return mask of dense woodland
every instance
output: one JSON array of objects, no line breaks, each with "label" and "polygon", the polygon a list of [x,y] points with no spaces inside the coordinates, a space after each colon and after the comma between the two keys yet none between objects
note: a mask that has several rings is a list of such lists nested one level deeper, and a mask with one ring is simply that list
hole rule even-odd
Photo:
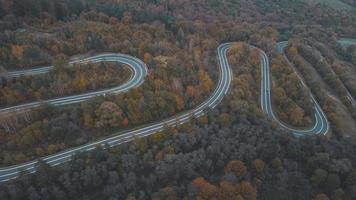
[{"label": "dense woodland", "polygon": [[9,78],[2,78],[0,96],[0,105],[3,107],[20,104],[29,101],[40,100],[40,101],[57,97],[61,97],[88,91],[103,89],[107,87],[114,87],[122,84],[130,78],[132,72],[125,66],[110,62],[94,63],[90,63],[85,65],[81,64],[77,64],[70,67],[63,58],[55,59],[59,63],[54,65],[54,69],[47,74],[36,75],[23,77]]},{"label": "dense woodland", "polygon": [[340,0],[343,2],[350,5],[355,6],[356,6],[356,1],[354,0]]},{"label": "dense woodland", "polygon": [[271,72],[275,79],[272,90],[273,105],[279,119],[291,125],[302,127],[311,126],[315,123],[314,115],[314,111],[313,106],[310,100],[310,97],[308,89],[302,85],[302,83],[298,76],[290,65],[282,55],[278,55],[276,58],[272,59],[271,68]]},{"label": "dense woodland", "polygon": [[234,83],[230,94],[218,108],[201,118],[176,129],[168,128],[164,131],[149,137],[135,140],[131,143],[107,150],[98,149],[92,152],[76,156],[73,161],[57,168],[52,168],[43,163],[39,164],[39,172],[35,175],[26,175],[21,178],[0,187],[0,198],[5,199],[129,199],[250,199],[299,199],[354,199],[356,195],[355,191],[356,185],[354,165],[356,161],[355,139],[328,139],[324,137],[315,137],[296,138],[289,134],[270,126],[268,121],[261,118],[263,114],[259,111],[257,85],[253,83],[260,77],[258,71],[253,68],[258,63],[251,62],[257,54],[246,47],[247,59],[238,66],[234,65]]},{"label": "dense woodland", "polygon": [[[306,49],[311,49],[304,46],[302,42],[292,42],[287,50],[287,54],[295,66],[301,73],[313,92],[319,103],[326,113],[337,136],[350,136],[350,131],[355,130],[355,108],[345,96],[347,91],[342,81],[341,82],[337,75],[327,62],[326,59],[322,59],[322,55],[316,51],[305,53]],[[352,79],[353,79],[352,75],[350,72],[347,76]],[[297,44],[297,46],[293,45]]]},{"label": "dense woodland", "polygon": [[[171,130],[106,151],[100,150],[76,157],[74,161],[59,168],[50,168],[45,165],[41,165],[38,173],[34,176],[26,176],[16,181],[0,186],[0,199],[136,199],[277,199],[319,199],[354,199],[356,183],[355,176],[355,145],[354,140],[344,139],[339,141],[316,137],[297,139],[288,134],[271,130],[265,121],[249,118],[242,114],[229,122],[234,125],[227,127],[219,121],[220,116],[215,113],[209,117],[209,125],[200,126],[196,125],[190,125],[183,130]],[[227,108],[219,108],[223,111]]]},{"label": "dense woodland", "polygon": [[[121,22],[114,18],[110,18],[104,14],[95,12],[82,13],[79,20],[62,24],[62,29],[54,33],[46,33],[40,30],[33,30],[6,32],[4,33],[16,41],[20,38],[29,38],[16,45],[26,48],[34,46],[47,51],[48,60],[53,57],[56,62],[57,53],[64,54],[69,57],[73,55],[106,51],[124,53],[139,57],[149,66],[150,72],[143,86],[122,95],[114,96],[99,97],[91,101],[77,105],[59,108],[51,108],[46,105],[33,112],[21,114],[14,116],[1,118],[2,155],[0,160],[6,165],[21,162],[56,152],[71,146],[79,145],[100,137],[106,136],[115,132],[169,117],[181,111],[191,108],[204,100],[212,91],[214,84],[213,77],[216,73],[207,73],[217,70],[214,65],[216,41],[211,41],[193,34],[185,34],[181,28],[175,36],[163,24],[157,21],[151,24],[141,24],[132,22],[132,16],[126,13]],[[21,56],[21,65],[13,61],[12,40],[7,40],[8,44],[3,46],[4,58],[4,69],[8,66],[9,70],[22,67],[30,67],[22,63],[33,63],[31,57]],[[101,82],[103,87],[108,87],[114,83],[109,81],[114,78],[105,76]],[[91,77],[84,77],[81,81],[79,73],[75,78],[84,83]],[[49,86],[54,80],[47,80]],[[8,93],[16,93],[16,90],[12,90]],[[76,86],[70,89],[75,92]],[[55,52],[59,49],[64,51]],[[97,77],[101,74],[96,72]],[[14,152],[16,156],[11,156]]]},{"label": "dense woodland", "polygon": [[[343,10],[337,10],[316,4],[306,4],[298,0],[201,0],[192,2],[187,0],[16,0],[0,0],[0,72],[52,64],[61,66],[44,76],[22,77],[11,80],[1,80],[1,107],[16,105],[21,102],[45,99],[113,86],[126,80],[130,73],[107,63],[66,68],[66,60],[74,56],[92,55],[103,52],[125,53],[139,58],[147,64],[150,73],[141,87],[120,95],[100,97],[79,104],[62,107],[52,107],[45,104],[33,111],[0,118],[0,164],[5,166],[28,161],[125,130],[173,116],[178,113],[193,108],[206,99],[212,92],[218,77],[216,49],[221,42],[239,41],[228,53],[229,62],[234,71],[233,84],[228,94],[219,106],[202,117],[175,129],[168,127],[163,132],[107,150],[99,149],[75,157],[71,162],[52,168],[43,163],[39,164],[39,172],[0,185],[0,199],[205,199],[300,199],[335,200],[356,198],[355,109],[345,97],[346,91],[356,98],[355,78],[356,46],[342,47],[336,41],[341,37],[351,37],[356,35],[356,14]],[[331,132],[326,136],[311,136],[296,138],[280,129],[277,124],[266,118],[260,107],[260,60],[258,52],[248,47],[248,43],[263,49],[269,56],[271,65],[272,97],[273,107],[279,119],[285,123],[300,128],[310,127],[314,121],[314,113],[309,95],[310,89],[327,115],[331,125]],[[276,42],[290,40],[285,54],[291,63],[281,54],[276,51]],[[293,68],[302,76],[309,88],[303,87]],[[355,3],[344,0],[351,6]],[[66,85],[58,84],[64,80]]]}]

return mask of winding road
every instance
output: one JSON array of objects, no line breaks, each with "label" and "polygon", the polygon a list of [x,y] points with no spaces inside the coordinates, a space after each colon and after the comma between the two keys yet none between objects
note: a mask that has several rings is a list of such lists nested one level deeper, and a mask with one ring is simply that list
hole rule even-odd
[{"label": "winding road", "polygon": [[[341,38],[338,42],[342,47],[347,47],[352,45],[356,45],[356,39],[345,38]],[[349,91],[347,87],[345,85],[345,88],[347,92],[347,97],[350,102],[354,108],[355,106],[356,108],[356,101]],[[335,74],[334,70],[333,73]]]},{"label": "winding road", "polygon": [[[117,94],[128,91],[131,88],[137,87],[141,85],[144,81],[144,79],[148,72],[147,66],[140,60],[134,57],[128,55],[122,54],[101,54],[96,56],[80,59],[75,59],[69,62],[70,66],[76,64],[85,63],[112,62],[116,62],[123,63],[129,66],[133,74],[127,82],[119,86],[112,88],[104,90],[98,91],[77,95],[59,98],[37,102],[28,103],[16,106],[0,109],[0,115],[11,114],[15,112],[20,112],[35,108],[45,103],[56,106],[66,105],[85,101],[96,96],[104,95],[109,94]],[[6,74],[0,74],[0,76],[11,78],[29,75],[35,75],[47,73],[54,68],[52,66],[45,67],[41,67],[27,70],[9,72]]]},{"label": "winding road", "polygon": [[[71,160],[72,156],[77,153],[92,150],[99,146],[107,148],[119,145],[133,140],[137,138],[148,136],[163,130],[168,126],[176,126],[187,122],[193,117],[197,118],[203,115],[205,111],[215,108],[227,94],[231,85],[232,79],[232,70],[228,63],[227,55],[228,49],[235,43],[222,43],[217,49],[219,64],[219,79],[215,89],[209,98],[195,108],[184,112],[170,118],[132,130],[117,133],[110,137],[89,143],[82,146],[71,148],[61,152],[46,157],[40,158],[45,162],[51,166],[55,166]],[[124,63],[131,67],[133,74],[129,81],[120,86],[105,90],[44,101],[46,103],[56,106],[78,103],[99,95],[112,94],[117,94],[139,86],[143,83],[145,75],[147,75],[148,71],[146,66],[143,62],[136,58],[131,56],[120,54],[102,54],[88,58],[72,60],[71,64],[79,63],[108,61]],[[315,106],[315,124],[312,128],[304,130],[298,130],[288,126],[283,123],[274,115],[271,102],[270,74],[269,69],[269,60],[266,53],[256,47],[250,46],[259,50],[261,55],[261,73],[262,77],[261,84],[261,107],[268,117],[274,120],[284,128],[297,136],[312,134],[327,134],[329,127],[327,119],[317,102],[311,94],[311,98]],[[13,166],[0,168],[0,182],[4,182],[18,177],[21,172],[35,173],[38,162],[38,160],[29,162]],[[13,77],[17,77],[23,75],[29,75],[46,73],[53,68],[50,66],[28,70],[12,72],[2,76]],[[35,102],[7,108],[0,110],[0,115],[31,109],[40,105],[40,102]],[[277,47],[282,53],[287,43],[282,41]]]},{"label": "winding road", "polygon": [[[315,122],[313,127],[308,129],[300,130],[291,127],[287,125],[282,122],[275,116],[273,112],[272,107],[270,100],[270,94],[269,89],[261,90],[262,95],[261,96],[261,102],[266,102],[261,105],[263,109],[268,116],[276,121],[280,125],[286,129],[292,132],[294,135],[299,136],[315,134],[321,134],[325,135],[329,129],[329,124],[327,118],[325,114],[311,92],[310,93],[311,100],[314,106],[315,112],[314,117],[315,115]],[[261,88],[266,88],[270,88],[269,71],[269,60],[266,54],[261,50],[262,59],[265,64],[262,64],[263,70],[263,76],[264,78],[261,85]],[[284,54],[284,50],[288,44],[287,40],[277,43],[277,49],[279,53],[282,53],[287,60],[290,65],[292,65]],[[304,87],[307,87],[303,79],[298,72],[295,71],[298,76]],[[292,70],[295,70],[294,66]]]},{"label": "winding road", "polygon": [[[230,44],[223,44],[218,47],[218,53],[220,64],[220,74],[217,86],[210,97],[196,108],[185,112],[157,123],[150,124],[142,128],[118,133],[108,138],[103,139],[78,147],[73,148],[42,158],[42,160],[51,166],[55,166],[70,160],[74,154],[95,149],[99,145],[105,147],[103,148],[116,146],[126,142],[132,141],[136,138],[145,137],[147,136],[163,130],[166,126],[174,126],[182,124],[189,121],[193,117],[199,117],[203,115],[205,110],[210,108],[213,109],[222,99],[227,93],[231,84],[232,76],[232,71],[227,62],[226,54]],[[0,183],[18,177],[21,172],[34,173],[36,170],[37,160],[15,166],[5,167],[0,169]],[[55,101],[56,105],[61,105],[80,102],[85,100],[76,96],[69,97],[66,97],[63,102],[59,101]],[[10,110],[28,109],[39,105],[35,103],[33,104],[28,104],[22,108],[22,105],[8,108],[2,112],[7,114]],[[135,58],[127,56],[125,57],[138,64],[136,67],[143,69],[147,69],[145,64]],[[128,87],[120,88],[125,91],[131,88],[135,84],[124,84]],[[32,72],[24,71],[22,72],[13,72],[9,74],[31,74]],[[141,84],[143,80],[134,75],[132,79]],[[43,68],[39,73],[45,73],[49,69]],[[73,62],[86,62],[89,60],[83,60]],[[92,61],[96,61],[96,57],[91,57]],[[133,69],[137,69],[129,64]],[[104,54],[113,56],[113,54]],[[100,61],[104,61],[103,59],[99,59]],[[50,99],[48,103],[52,103]],[[102,92],[101,92],[103,94],[107,94]]]}]

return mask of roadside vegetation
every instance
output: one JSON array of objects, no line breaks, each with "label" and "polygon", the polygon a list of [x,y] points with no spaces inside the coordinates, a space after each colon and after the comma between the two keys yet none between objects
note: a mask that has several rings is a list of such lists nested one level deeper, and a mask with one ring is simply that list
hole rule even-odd
[{"label": "roadside vegetation", "polygon": [[311,100],[310,92],[302,83],[300,79],[288,61],[281,55],[278,55],[274,58],[272,58],[271,64],[271,68],[272,86],[272,91],[271,95],[273,106],[274,111],[276,112],[276,116],[283,122],[292,126],[297,127],[304,128],[309,128],[313,126],[315,122],[315,110]]},{"label": "roadside vegetation", "polygon": [[[0,185],[0,199],[227,199],[243,199],[350,200],[356,198],[355,122],[349,109],[342,99],[344,86],[354,95],[353,82],[343,71],[340,64],[327,59],[343,60],[346,64],[342,66],[350,70],[355,63],[355,45],[344,49],[335,43],[339,37],[350,37],[356,35],[356,18],[355,13],[323,6],[288,0],[199,0],[194,2],[186,0],[145,1],[139,0],[47,0],[0,0],[0,48],[1,72],[49,64],[61,55],[65,57],[106,52],[123,53],[137,57],[146,63],[150,73],[141,87],[116,96],[97,97],[89,101],[63,107],[44,105],[33,111],[0,118],[0,166],[7,166],[35,159],[114,134],[118,132],[158,121],[195,107],[212,93],[219,75],[216,48],[223,42],[241,41],[229,51],[228,59],[234,72],[232,86],[220,105],[200,118],[175,129],[167,127],[163,132],[106,150],[100,149],[78,155],[70,162],[52,169],[43,163],[39,166],[39,173],[25,176]],[[63,95],[51,88],[51,84],[64,79],[61,74],[67,78],[65,87],[73,90],[62,90],[71,94],[110,85],[106,80],[120,81],[114,73],[123,74],[107,62],[104,67],[94,65],[60,70],[40,77],[23,77],[6,82],[10,88],[8,94],[20,93],[10,101],[7,97],[1,99],[2,105]],[[280,126],[267,119],[260,107],[260,60],[257,52],[248,48],[246,44],[253,44],[266,52],[270,59],[271,69],[273,108],[283,122],[300,128],[312,125],[314,115],[308,94],[286,60],[276,52],[276,42],[291,39],[286,51],[288,58],[300,73],[325,112],[331,125],[330,133],[326,136],[312,136],[296,138],[282,130]],[[323,65],[318,64],[320,57],[304,48],[306,38],[330,47],[323,50],[312,43],[325,58]],[[86,84],[82,87],[79,83],[88,83],[95,71],[99,85]],[[328,76],[331,68],[337,75]],[[31,94],[30,89],[38,92],[38,96]],[[35,84],[38,79],[46,83]]]},{"label": "roadside vegetation", "polygon": [[[214,88],[214,76],[207,72],[216,71],[215,51],[216,42],[207,40],[206,37],[199,37],[188,32],[185,34],[181,28],[175,37],[171,31],[165,28],[164,24],[158,22],[150,25],[133,22],[130,14],[126,13],[121,22],[101,13],[91,12],[82,14],[77,22],[69,22],[62,25],[63,29],[48,37],[37,40],[31,40],[38,30],[22,33],[20,37],[16,31],[5,32],[12,40],[7,40],[7,45],[3,45],[4,66],[9,63],[9,70],[21,67],[32,67],[21,64],[30,63],[32,58],[24,55],[20,57],[21,62],[12,62],[11,57],[17,55],[12,46],[13,42],[17,44],[16,49],[36,46],[40,49],[49,49],[48,54],[55,59],[63,54],[68,57],[93,50],[100,51],[125,53],[138,57],[148,65],[150,71],[142,87],[130,91],[124,94],[113,96],[99,97],[87,102],[57,108],[45,105],[33,111],[10,116],[2,116],[0,120],[1,150],[0,160],[3,166],[19,163],[37,158],[104,137],[117,132],[164,119],[173,116],[179,112],[192,108],[207,98]],[[38,77],[21,77],[7,82],[3,94],[3,105],[15,104],[29,100],[44,99],[71,94],[96,88],[100,86],[107,87],[120,82],[123,74],[118,77],[113,66],[102,67],[98,66],[88,66],[65,68],[65,59],[60,61],[64,66],[56,66],[54,72]],[[63,51],[51,51],[54,49],[63,49]],[[28,40],[21,38],[29,36]],[[94,77],[94,71],[98,76]]]},{"label": "roadside vegetation", "polygon": [[[55,199],[124,199],[128,200],[143,199],[200,199],[205,200],[217,198],[222,200],[239,199],[272,199],[277,200],[294,199],[298,200],[321,199],[343,199],[350,200],[356,198],[355,161],[355,140],[351,138],[338,139],[334,138],[328,140],[322,136],[296,138],[287,133],[270,127],[269,122],[260,117],[264,115],[259,111],[255,92],[257,85],[247,83],[246,78],[252,81],[257,79],[258,73],[253,73],[251,59],[248,59],[234,70],[242,75],[234,75],[234,81],[231,93],[220,106],[200,119],[184,125],[178,129],[168,128],[163,132],[106,150],[101,149],[77,155],[73,161],[53,169],[42,162],[39,168],[39,172],[34,175],[26,175],[19,179],[0,185],[0,199],[40,199],[44,198]],[[248,58],[254,58],[253,54],[246,49]],[[246,102],[239,106],[235,102]],[[241,88],[246,89],[241,94]]]},{"label": "roadside vegetation", "polygon": [[[311,53],[310,54],[300,53],[299,52],[304,50],[299,50],[298,46],[304,45],[297,40],[290,45],[286,50],[288,57],[296,67],[303,76],[310,87],[313,93],[317,99],[320,105],[323,109],[331,123],[331,125],[337,136],[349,136],[356,127],[355,122],[353,118],[353,114],[354,110],[350,104],[346,104],[350,106],[350,109],[347,109],[340,99],[338,92],[338,85],[344,92],[344,88],[337,76],[332,73],[329,65],[324,62],[319,63],[320,59],[320,55],[316,56]],[[328,70],[331,76],[326,76],[326,70]],[[310,60],[314,57],[314,61]],[[337,82],[332,82],[334,80]]]},{"label": "roadside vegetation", "polygon": [[356,2],[353,0],[304,0],[305,2],[310,3],[320,4],[321,5],[326,6],[337,9],[342,9],[352,11],[356,11]]},{"label": "roadside vegetation", "polygon": [[127,66],[121,65],[116,63],[104,62],[100,63],[78,64],[69,67],[64,58],[59,58],[61,64],[54,65],[54,69],[46,74],[26,76],[11,78],[2,78],[0,94],[0,107],[7,107],[33,101],[39,101],[61,97],[68,96],[85,92],[103,89],[120,85],[129,79],[132,73]]}]

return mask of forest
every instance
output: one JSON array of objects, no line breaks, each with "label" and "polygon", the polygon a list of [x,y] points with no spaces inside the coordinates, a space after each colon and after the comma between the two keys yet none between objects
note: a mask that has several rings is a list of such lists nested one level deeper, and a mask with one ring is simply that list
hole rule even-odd
[{"label": "forest", "polygon": [[[39,160],[38,173],[28,175],[25,171],[20,178],[0,184],[0,199],[201,199],[247,199],[281,199],[350,200],[356,198],[356,131],[356,110],[347,96],[356,97],[356,45],[345,47],[336,42],[341,38],[351,38],[356,35],[356,13],[296,0],[200,0],[192,2],[184,0],[0,0],[0,75],[15,70],[51,65],[55,68],[47,74],[12,78],[1,78],[0,93],[0,107],[4,108],[26,102],[39,101],[112,87],[124,83],[132,75],[127,67],[109,62],[69,65],[69,60],[79,56],[89,56],[104,52],[122,53],[135,56],[147,64],[149,72],[143,85],[121,94],[96,97],[86,102],[59,107],[44,104],[31,111],[0,117],[0,165],[4,167],[32,160]],[[40,159],[58,152],[169,117],[193,108],[201,103],[214,91],[219,75],[216,49],[222,42],[237,42],[228,51],[228,61],[233,70],[232,85],[227,95],[219,105],[201,117],[175,128],[169,127],[159,133],[111,148],[98,147],[96,150],[75,155],[71,161],[52,168]],[[270,60],[271,89],[272,105],[276,115],[284,123],[296,128],[310,128],[314,123],[314,112],[309,92],[313,93],[330,122],[330,132],[325,136],[295,137],[265,116],[260,105],[261,66],[259,53],[247,44],[255,45],[265,51]],[[290,41],[283,54],[277,51],[276,44],[281,41]],[[344,0],[348,5],[355,6],[355,2]],[[308,86],[303,86],[300,75]]]},{"label": "forest", "polygon": [[[60,59],[55,59],[54,69],[47,74],[37,76],[28,76],[17,78],[3,78],[1,83],[0,106],[6,106],[17,105],[26,102],[36,100],[42,100],[51,99],[55,97],[67,96],[81,92],[101,89],[107,87],[113,87],[124,83],[129,78],[131,73],[127,67],[108,62],[97,64],[90,63],[85,65],[79,64],[69,67],[65,60]],[[55,63],[59,61],[59,65]]]},{"label": "forest", "polygon": [[[252,70],[252,58],[257,55],[248,49],[246,53],[249,57],[242,64],[243,68],[236,68],[232,92],[220,107],[202,118],[177,128],[168,128],[162,132],[146,138],[138,139],[131,143],[107,150],[99,149],[76,156],[73,161],[54,169],[43,163],[39,163],[39,172],[35,175],[25,175],[16,181],[0,186],[0,198],[5,199],[122,199],[267,199],[352,199],[356,197],[355,160],[355,140],[348,138],[339,139],[335,137],[331,139],[319,136],[296,138],[277,127],[271,127],[268,121],[261,118],[262,114],[254,115],[251,111],[260,109],[256,106],[256,85],[249,83],[258,78],[258,73]],[[247,92],[241,94],[241,87]]]}]

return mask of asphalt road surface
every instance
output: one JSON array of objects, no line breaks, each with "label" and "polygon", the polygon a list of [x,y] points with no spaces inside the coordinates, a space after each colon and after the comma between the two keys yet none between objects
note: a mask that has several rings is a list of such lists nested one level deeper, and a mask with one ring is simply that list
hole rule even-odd
[{"label": "asphalt road surface", "polygon": [[[186,111],[170,118],[132,130],[117,133],[112,136],[77,147],[71,148],[61,152],[45,157],[40,159],[51,166],[54,166],[61,164],[70,160],[74,154],[92,150],[99,146],[107,148],[119,145],[134,140],[134,139],[147,136],[163,130],[168,126],[176,126],[187,122],[192,118],[197,118],[203,115],[207,110],[215,108],[228,93],[232,80],[232,70],[228,64],[227,53],[233,43],[222,43],[217,49],[219,64],[219,79],[216,87],[210,97],[194,109]],[[111,89],[105,90],[45,101],[47,103],[57,106],[81,102],[98,95],[115,94],[129,90],[130,88],[137,87],[144,81],[144,77],[147,73],[147,67],[143,62],[136,58],[130,56],[119,54],[103,54],[93,57],[74,60],[70,63],[80,63],[109,61],[125,63],[133,70],[134,74],[129,81],[122,85]],[[315,123],[314,127],[308,130],[299,130],[291,128],[278,120],[273,113],[271,102],[271,94],[269,68],[269,60],[266,54],[261,50],[259,50],[261,54],[261,73],[262,77],[261,84],[261,106],[264,112],[283,127],[298,136],[309,134],[325,134],[329,128],[328,122],[322,110],[312,95],[311,98],[315,106]],[[39,161],[35,160],[30,162],[8,167],[0,168],[0,183],[18,177],[21,172],[30,173],[35,173],[38,162]],[[47,73],[53,67],[43,67],[24,71],[11,72],[4,76],[14,77],[24,75]],[[41,105],[37,102],[25,104],[0,110],[0,114],[7,114],[33,108]],[[282,49],[283,42],[277,46]]]},{"label": "asphalt road surface", "polygon": [[[71,67],[73,64],[86,63],[96,63],[105,61],[108,62],[117,62],[127,64],[130,68],[133,74],[127,82],[119,86],[113,88],[77,95],[65,97],[55,98],[57,99],[46,100],[39,102],[35,102],[27,103],[16,106],[0,109],[0,115],[5,116],[3,115],[12,114],[15,112],[20,112],[32,109],[39,106],[44,103],[56,106],[66,105],[80,102],[85,101],[96,96],[104,95],[109,94],[117,94],[128,91],[129,89],[134,88],[140,86],[143,82],[148,70],[145,64],[140,60],[134,57],[122,54],[101,54],[96,56],[80,59],[75,59],[70,61]],[[17,71],[9,72],[5,74],[0,74],[0,77],[17,77],[29,75],[35,75],[47,73],[54,68],[52,66],[46,66],[48,67],[43,67],[26,70]]]},{"label": "asphalt road surface", "polygon": [[[262,66],[262,73],[264,78],[261,84],[261,105],[267,116],[275,120],[279,125],[292,132],[294,135],[299,136],[315,134],[321,134],[325,135],[329,129],[329,124],[326,116],[311,92],[310,93],[311,100],[314,106],[315,112],[314,117],[315,115],[315,120],[314,126],[308,129],[296,129],[289,126],[280,121],[274,114],[273,111],[270,98],[271,93],[270,91],[269,64],[269,60],[267,56],[264,52],[261,52],[262,56],[261,60]],[[279,52],[284,54],[284,50],[288,43],[287,41],[282,41],[284,42],[277,43],[277,48]],[[298,76],[304,87],[307,87],[299,73],[296,73]],[[292,64],[289,62],[290,66]]]},{"label": "asphalt road surface", "polygon": [[[196,108],[159,122],[155,123],[133,130],[118,133],[108,138],[103,139],[81,146],[73,148],[42,158],[42,160],[51,166],[55,166],[70,160],[75,153],[93,150],[94,149],[99,146],[103,146],[105,148],[116,146],[126,142],[132,141],[136,138],[145,137],[147,136],[163,130],[166,126],[174,126],[185,123],[193,117],[201,117],[206,109],[213,108],[218,104],[227,93],[231,84],[232,74],[231,69],[227,62],[226,53],[230,45],[228,44],[223,44],[218,47],[218,53],[220,64],[220,71],[218,84],[211,96]],[[37,160],[21,164],[15,166],[5,167],[0,169],[0,183],[17,177],[21,172],[30,173],[34,173],[36,170]],[[64,99],[55,101],[55,106],[84,101],[81,97],[75,96],[71,96]],[[135,58],[126,56],[125,59],[119,61],[126,61],[134,70],[133,63],[141,65],[142,66],[137,68],[140,68],[143,72],[146,67],[143,62],[139,61]],[[23,108],[22,105],[9,108],[2,112],[8,114],[10,110],[20,111],[22,109],[27,109],[38,106],[34,103],[32,104],[26,104]],[[27,71],[25,72],[12,72],[10,76],[18,76],[18,74],[33,74],[33,71]],[[141,83],[142,81],[141,76],[133,76],[133,80],[137,80],[133,82]],[[38,73],[44,73],[48,72],[48,68],[40,68]],[[104,54],[106,61],[110,59],[107,56],[111,58],[116,57],[111,54]],[[100,57],[103,55],[98,57],[91,57],[91,61],[96,61],[96,59],[103,61]],[[78,60],[77,62],[88,62],[88,60]],[[128,90],[130,87],[125,87],[121,90]],[[50,99],[48,103],[52,103]],[[106,94],[101,91],[101,94]],[[115,92],[119,92],[116,89]]]}]

